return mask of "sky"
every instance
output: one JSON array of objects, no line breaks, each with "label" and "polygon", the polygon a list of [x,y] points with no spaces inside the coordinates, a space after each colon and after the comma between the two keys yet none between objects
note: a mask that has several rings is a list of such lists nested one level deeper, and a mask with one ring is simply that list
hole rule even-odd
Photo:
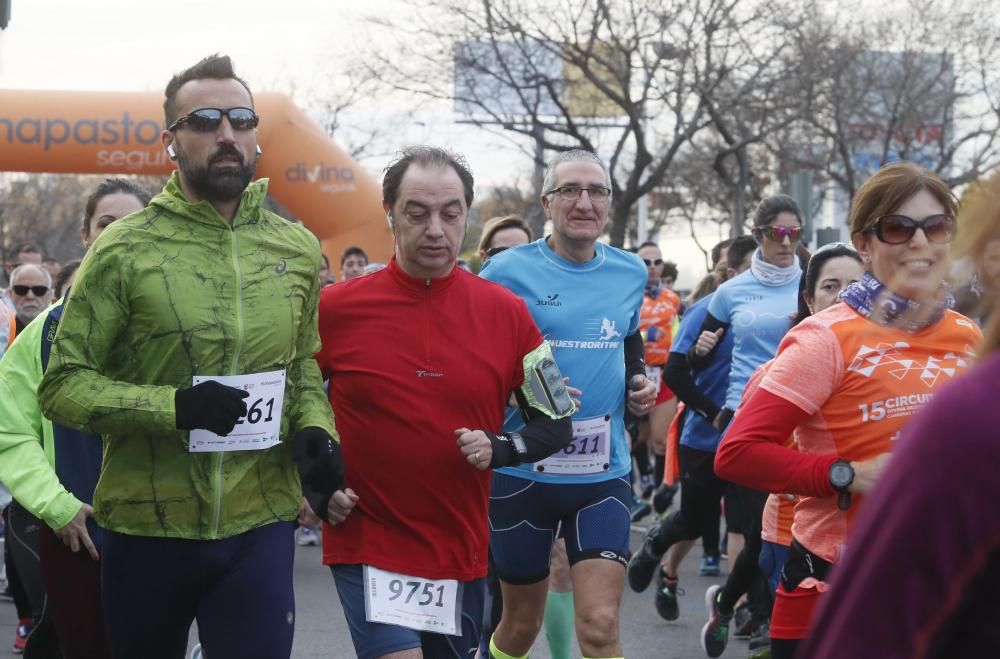
[{"label": "sky", "polygon": [[[213,52],[231,55],[238,72],[255,91],[283,91],[304,102],[309,96],[320,96],[355,64],[359,44],[378,42],[378,33],[373,33],[366,18],[377,14],[403,16],[414,10],[403,0],[158,0],[13,0],[10,27],[0,33],[0,88],[105,91],[161,91],[171,75]],[[352,115],[392,125],[406,124],[397,144],[389,142],[360,164],[376,177],[393,151],[407,143],[434,142],[466,154],[480,187],[530,181],[531,159],[515,143],[454,122],[455,116],[446,105],[411,115],[411,108],[370,99]],[[665,257],[681,265],[680,287],[691,287],[704,272],[703,259],[683,226],[677,233],[660,235]],[[716,236],[705,236],[709,244]]]}]

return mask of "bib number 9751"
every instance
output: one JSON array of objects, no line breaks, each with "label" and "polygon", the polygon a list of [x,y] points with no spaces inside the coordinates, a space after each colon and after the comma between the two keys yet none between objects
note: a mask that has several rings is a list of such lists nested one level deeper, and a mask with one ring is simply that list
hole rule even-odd
[{"label": "bib number 9751", "polygon": [[460,620],[461,610],[462,584],[455,580],[433,580],[396,573],[364,565],[364,575],[366,619],[370,622],[398,625],[412,629],[459,636],[461,629]]}]

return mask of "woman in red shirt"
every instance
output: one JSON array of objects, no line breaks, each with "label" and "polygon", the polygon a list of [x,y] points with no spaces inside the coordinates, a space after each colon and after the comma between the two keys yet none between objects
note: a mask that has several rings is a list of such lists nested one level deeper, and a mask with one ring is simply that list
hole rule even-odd
[{"label": "woman in red shirt", "polygon": [[[778,592],[771,623],[773,657],[792,658],[800,640],[806,637],[814,608],[826,586],[828,570],[839,561],[864,498],[880,474],[904,422],[930,399],[933,391],[967,369],[982,336],[973,322],[950,310],[951,298],[943,284],[949,265],[949,245],[955,234],[956,202],[948,187],[933,173],[907,162],[885,166],[861,186],[853,201],[850,219],[852,242],[866,265],[862,280],[846,289],[841,302],[807,319],[785,335],[771,369],[730,428],[717,454],[715,465],[718,477],[756,489],[802,495],[794,514],[792,545]],[[794,430],[798,451],[785,447],[785,440]]]}]

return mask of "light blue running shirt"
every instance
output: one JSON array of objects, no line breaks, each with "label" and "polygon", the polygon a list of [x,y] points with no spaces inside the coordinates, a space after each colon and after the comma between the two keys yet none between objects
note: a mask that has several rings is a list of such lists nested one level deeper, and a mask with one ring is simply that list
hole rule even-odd
[{"label": "light blue running shirt", "polygon": [[[542,335],[549,341],[562,374],[569,378],[569,384],[581,390],[581,408],[573,416],[574,422],[609,415],[611,428],[611,460],[606,472],[581,475],[556,475],[539,472],[532,463],[499,470],[510,475],[547,483],[594,483],[624,476],[631,470],[631,457],[624,427],[625,393],[624,339],[637,331],[647,269],[636,255],[599,242],[595,244],[595,258],[583,264],[573,263],[555,254],[543,239],[507,250],[489,259],[480,276],[504,286],[524,299]],[[519,430],[524,425],[519,410],[508,410],[504,430],[510,432]]]},{"label": "light blue running shirt", "polygon": [[784,284],[776,286],[764,285],[754,275],[750,269],[719,286],[709,305],[708,313],[719,321],[728,325],[727,332],[733,333],[732,361],[726,398],[726,408],[735,411],[739,406],[744,388],[757,367],[774,357],[781,340],[789,328],[798,307],[798,290],[801,273]]}]

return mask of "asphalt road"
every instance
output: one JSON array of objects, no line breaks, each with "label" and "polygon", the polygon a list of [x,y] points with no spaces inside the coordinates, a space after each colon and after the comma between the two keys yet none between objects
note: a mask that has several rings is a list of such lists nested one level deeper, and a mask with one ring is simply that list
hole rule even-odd
[{"label": "asphalt road", "polygon": [[[679,621],[667,622],[659,618],[653,606],[653,588],[642,594],[633,593],[626,587],[622,607],[622,633],[625,655],[628,659],[700,659],[705,657],[699,642],[700,630],[706,619],[704,600],[705,590],[714,583],[719,583],[725,578],[707,578],[697,576],[701,552],[697,546],[682,567],[680,587],[686,592],[679,599],[681,612]],[[297,552],[295,566],[295,579],[297,619],[292,657],[296,659],[318,658],[347,659],[355,656],[348,631],[328,568],[321,565],[321,549],[317,547],[300,547]],[[13,604],[8,600],[0,600],[0,656],[10,653],[17,622]],[[733,638],[723,657],[746,657],[747,641]],[[532,659],[550,659],[544,638],[539,639],[531,653]],[[637,546],[643,535],[643,528],[633,526],[633,548]],[[196,638],[196,630],[192,629],[192,643]],[[580,657],[579,649],[574,649],[575,657]]]}]

